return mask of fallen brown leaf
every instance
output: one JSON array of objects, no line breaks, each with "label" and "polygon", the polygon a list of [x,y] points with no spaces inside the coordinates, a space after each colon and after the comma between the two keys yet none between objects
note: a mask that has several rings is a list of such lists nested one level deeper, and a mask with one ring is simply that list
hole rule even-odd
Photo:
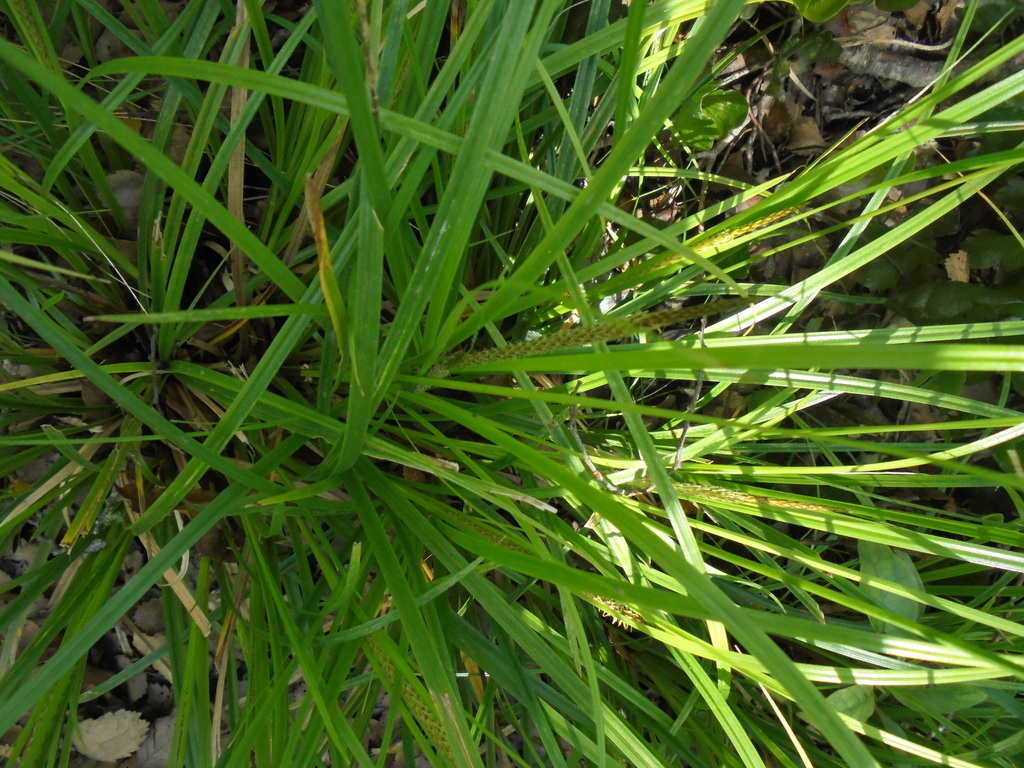
[{"label": "fallen brown leaf", "polygon": [[98,718],[79,721],[78,733],[74,739],[75,748],[90,759],[107,762],[124,758],[137,751],[146,736],[150,725],[136,712],[125,710],[110,712]]},{"label": "fallen brown leaf", "polygon": [[966,251],[960,250],[946,258],[944,265],[948,278],[953,281],[966,283],[970,281],[969,259]]}]

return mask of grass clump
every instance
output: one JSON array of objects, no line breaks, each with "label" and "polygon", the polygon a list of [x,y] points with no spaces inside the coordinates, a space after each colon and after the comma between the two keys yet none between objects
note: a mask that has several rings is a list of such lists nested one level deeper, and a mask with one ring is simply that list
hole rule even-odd
[{"label": "grass clump", "polygon": [[[130,708],[154,725],[134,758],[187,766],[384,765],[421,756],[434,765],[1012,766],[1019,756],[1021,500],[1022,303],[1008,291],[970,295],[938,321],[934,294],[887,295],[872,266],[913,260],[945,220],[999,189],[1009,201],[1022,146],[989,143],[1013,129],[1024,74],[991,79],[1024,51],[1024,39],[990,40],[911,103],[810,161],[744,181],[699,163],[734,128],[737,97],[718,83],[752,22],[740,2],[383,2],[291,4],[125,2],[121,13],[92,0],[38,7],[6,2],[0,125],[8,151],[0,162],[0,273],[4,505],[0,543],[13,569],[3,591],[0,721],[10,765],[66,765],[85,753],[83,721]],[[816,268],[789,281],[767,279],[766,263],[817,248]],[[670,186],[682,199],[668,221],[651,215],[650,198]],[[943,165],[921,162],[920,147],[971,141]],[[1005,233],[1019,239],[1012,204],[995,201]],[[950,66],[975,39],[967,22],[950,48]],[[139,611],[155,596],[161,616],[147,629]],[[997,296],[998,318],[973,315]]]}]

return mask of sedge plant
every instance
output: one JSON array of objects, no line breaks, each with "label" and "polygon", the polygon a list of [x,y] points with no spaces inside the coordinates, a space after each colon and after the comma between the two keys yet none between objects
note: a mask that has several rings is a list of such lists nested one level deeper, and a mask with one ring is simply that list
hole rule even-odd
[{"label": "sedge plant", "polygon": [[[851,279],[888,259],[1020,166],[1024,152],[1016,139],[992,149],[982,138],[1011,136],[1021,125],[990,114],[1021,99],[1024,73],[1002,74],[1024,45],[1008,38],[966,56],[968,24],[950,51],[949,73],[889,117],[797,170],[750,183],[710,174],[670,147],[681,105],[714,87],[723,42],[749,8],[737,0],[573,3],[562,0],[317,0],[302,13],[249,1],[125,2],[119,15],[97,0],[36,4],[5,1],[0,84],[0,267],[3,478],[0,546],[26,562],[1,588],[0,723],[9,765],[70,765],[81,722],[136,677],[168,687],[165,763],[177,766],[383,766],[400,757],[440,766],[1012,766],[1020,761],[1024,625],[1016,619],[1024,569],[1020,458],[1024,320],[1019,296],[997,320],[811,325],[805,319],[823,301],[858,307],[884,298],[852,295]],[[623,203],[628,185],[660,175],[728,190],[663,226]],[[157,596],[166,630],[102,683],[84,680],[102,644],[150,636],[135,625],[136,606]],[[787,285],[754,280],[757,262],[805,243],[828,249],[818,270]],[[983,148],[938,167],[916,162],[919,146],[970,136]],[[953,501],[968,491],[992,506],[965,510]],[[995,382],[993,398],[975,396],[970,377]],[[839,9],[808,3],[798,9],[813,18]]]}]

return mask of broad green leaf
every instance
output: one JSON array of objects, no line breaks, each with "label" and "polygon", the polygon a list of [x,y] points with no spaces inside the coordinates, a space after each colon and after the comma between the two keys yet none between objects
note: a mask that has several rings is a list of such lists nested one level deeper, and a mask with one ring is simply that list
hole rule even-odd
[{"label": "broad green leaf", "polygon": [[826,697],[828,702],[836,711],[863,722],[869,718],[875,709],[875,691],[873,687],[861,685],[853,685],[838,689]]},{"label": "broad green leaf", "polygon": [[901,687],[893,687],[893,695],[907,706],[926,713],[935,718],[942,718],[985,702],[989,697],[985,689],[979,686],[963,684]]},{"label": "broad green leaf", "polygon": [[848,0],[794,0],[794,3],[805,18],[813,22],[820,22],[828,20],[848,5]]},{"label": "broad green leaf", "polygon": [[913,7],[917,4],[917,0],[874,0],[874,3],[879,9],[890,12],[903,12]]},{"label": "broad green leaf", "polygon": [[[910,620],[917,621],[922,613],[922,606],[917,600],[871,584],[871,578],[876,577],[918,591],[923,591],[923,584],[920,575],[909,555],[905,552],[880,543],[862,540],[858,544],[861,572],[866,578],[861,589],[874,601],[885,609]],[[883,631],[901,633],[887,622],[881,622]]]},{"label": "broad green leaf", "polygon": [[1008,271],[1019,269],[1024,265],[1024,247],[1019,238],[1006,234],[1000,234],[991,230],[977,230],[973,235],[965,240],[963,246],[969,257],[971,268],[976,269],[988,269],[999,266]]},{"label": "broad green leaf", "polygon": [[699,150],[706,150],[743,122],[749,107],[743,94],[735,90],[722,90],[713,84],[702,89],[692,97],[685,100],[673,119],[673,127],[680,142]]}]

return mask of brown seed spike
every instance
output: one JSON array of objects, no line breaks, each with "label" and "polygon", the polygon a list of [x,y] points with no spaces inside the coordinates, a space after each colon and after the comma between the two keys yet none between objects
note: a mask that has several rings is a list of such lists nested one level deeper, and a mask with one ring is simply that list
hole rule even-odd
[{"label": "brown seed spike", "polygon": [[492,348],[450,359],[434,367],[428,375],[443,379],[454,368],[464,368],[502,360],[517,359],[534,355],[576,348],[597,342],[628,338],[639,332],[656,330],[678,323],[728,311],[749,305],[751,300],[744,298],[730,298],[710,302],[702,305],[671,310],[640,313],[624,318],[604,318],[590,326],[578,326],[526,341],[498,348]]}]

